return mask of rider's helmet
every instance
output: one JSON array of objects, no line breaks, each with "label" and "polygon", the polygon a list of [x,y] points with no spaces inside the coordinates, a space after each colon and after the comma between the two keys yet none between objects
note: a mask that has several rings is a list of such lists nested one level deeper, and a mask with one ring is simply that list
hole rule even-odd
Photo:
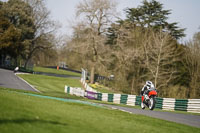
[{"label": "rider's helmet", "polygon": [[150,81],[146,81],[147,90],[148,89],[154,89],[154,84]]}]

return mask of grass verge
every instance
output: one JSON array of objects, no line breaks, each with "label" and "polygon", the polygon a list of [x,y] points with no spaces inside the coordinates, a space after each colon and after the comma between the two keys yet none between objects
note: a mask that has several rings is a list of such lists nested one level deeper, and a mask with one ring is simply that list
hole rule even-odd
[{"label": "grass verge", "polygon": [[[61,133],[64,132],[87,133],[119,133],[142,132],[142,133],[151,131],[156,133],[159,132],[166,133],[170,132],[175,133],[184,133],[193,132],[198,133],[200,132],[199,128],[196,128],[184,125],[157,119],[152,118],[140,115],[136,115],[123,112],[117,110],[113,110],[91,106],[83,104],[65,102],[49,99],[45,99],[38,97],[31,96],[13,92],[5,89],[0,89],[0,131],[3,133],[21,133],[25,132],[34,133],[52,133],[57,132]],[[144,123],[148,122],[148,124]]]},{"label": "grass verge", "polygon": [[[43,93],[43,94],[58,97],[66,97],[66,93],[65,95],[64,90],[65,85],[73,87],[82,87],[82,86],[79,80],[77,79],[65,78],[49,76],[42,75],[26,74],[18,74],[18,76],[22,78],[28,82],[28,83],[32,85],[37,89]],[[68,95],[68,97],[75,98],[75,96],[72,96]]]},{"label": "grass verge", "polygon": [[51,68],[39,67],[35,67],[32,69],[36,72],[43,72],[48,73],[61,74],[65,75],[76,76],[80,77],[82,75],[79,73],[73,72],[65,70],[59,69],[59,70]]},{"label": "grass verge", "polygon": [[112,93],[123,94],[123,93],[119,91],[113,90],[112,89],[107,87],[103,85],[97,84],[89,84],[90,87],[91,85],[91,87],[99,92],[104,93]]}]

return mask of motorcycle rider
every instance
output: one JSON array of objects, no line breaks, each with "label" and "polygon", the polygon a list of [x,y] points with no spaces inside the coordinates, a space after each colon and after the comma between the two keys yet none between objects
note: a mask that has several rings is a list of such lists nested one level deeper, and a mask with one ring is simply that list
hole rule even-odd
[{"label": "motorcycle rider", "polygon": [[[146,83],[143,87],[141,91],[141,95],[145,97],[144,98],[147,102],[149,99],[149,98],[148,94],[150,90],[155,89],[154,84],[150,81],[146,81]],[[143,102],[141,102],[141,106],[143,110],[145,107]]]}]

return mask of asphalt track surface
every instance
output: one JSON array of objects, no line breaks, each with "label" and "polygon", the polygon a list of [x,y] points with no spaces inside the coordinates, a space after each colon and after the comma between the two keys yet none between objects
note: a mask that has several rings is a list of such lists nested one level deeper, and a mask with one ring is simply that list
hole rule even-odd
[{"label": "asphalt track surface", "polygon": [[141,109],[135,109],[127,107],[116,106],[116,105],[101,104],[101,105],[112,108],[112,109],[116,109],[133,114],[138,114],[147,116],[160,119],[169,121],[183,124],[195,127],[200,128],[200,115],[183,114],[179,113],[169,112],[153,111],[152,111],[148,109],[143,110]]},{"label": "asphalt track surface", "polygon": [[0,69],[0,85],[1,87],[10,88],[25,90],[32,91],[38,91],[35,89],[24,81],[17,76],[15,74],[13,71],[4,69]]},{"label": "asphalt track surface", "polygon": [[[146,110],[129,108],[130,107],[123,107],[114,105],[100,104],[99,105],[107,107],[114,109],[116,109],[133,114],[139,114],[151,117],[165,120],[183,124],[191,126],[200,128],[200,115],[196,115],[184,114],[167,112],[155,111],[151,111],[147,109]],[[33,91],[38,91],[32,87],[24,81],[15,75],[13,71],[2,69],[0,69],[0,85],[1,87],[19,89]]]}]

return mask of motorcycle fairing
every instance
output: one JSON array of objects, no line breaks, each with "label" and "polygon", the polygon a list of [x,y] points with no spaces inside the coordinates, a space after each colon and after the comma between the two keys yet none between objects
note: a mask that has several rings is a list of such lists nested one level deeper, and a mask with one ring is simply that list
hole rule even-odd
[{"label": "motorcycle fairing", "polygon": [[150,91],[148,95],[150,96],[155,95],[156,97],[157,93],[155,90],[151,90],[153,91]]}]

